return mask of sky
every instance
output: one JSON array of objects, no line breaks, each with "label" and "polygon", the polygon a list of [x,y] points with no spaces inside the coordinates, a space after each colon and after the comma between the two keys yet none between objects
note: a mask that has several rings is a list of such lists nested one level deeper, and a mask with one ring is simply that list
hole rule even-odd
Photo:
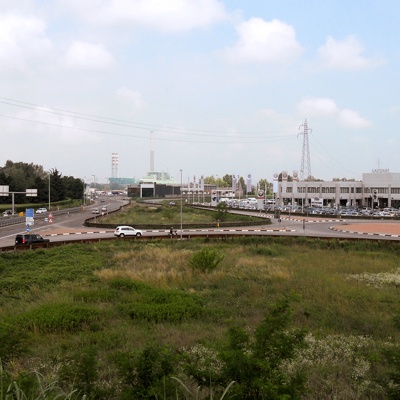
[{"label": "sky", "polygon": [[335,178],[362,179],[362,174],[379,168],[399,173],[400,73],[400,2],[396,0],[279,0],[0,0],[0,167],[8,160],[42,165],[45,170],[57,169],[64,176],[73,176],[91,182],[105,183],[112,174],[112,153],[118,153],[118,177],[141,178],[150,170],[150,151],[154,151],[154,170],[170,173],[177,181],[209,176],[220,177],[229,174],[272,181],[274,173],[302,171],[326,182]]}]

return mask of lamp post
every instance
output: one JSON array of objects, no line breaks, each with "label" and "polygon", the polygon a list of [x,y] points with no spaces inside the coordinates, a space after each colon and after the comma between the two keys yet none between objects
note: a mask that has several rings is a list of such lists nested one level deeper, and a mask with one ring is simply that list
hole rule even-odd
[{"label": "lamp post", "polygon": [[180,169],[180,195],[181,199],[180,204],[180,236],[182,240],[182,217],[183,205],[182,188],[182,169]]},{"label": "lamp post", "polygon": [[85,181],[86,177],[84,177],[83,182],[83,206],[87,205],[85,203],[86,185]]},{"label": "lamp post", "polygon": [[51,209],[51,184],[50,186],[51,179],[51,175],[50,170],[48,175],[49,177],[48,186],[49,184],[48,193],[48,206],[50,212]]}]

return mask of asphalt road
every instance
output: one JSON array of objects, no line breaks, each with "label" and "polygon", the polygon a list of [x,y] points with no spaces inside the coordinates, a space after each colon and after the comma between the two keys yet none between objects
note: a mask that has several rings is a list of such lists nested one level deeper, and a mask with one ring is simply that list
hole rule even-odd
[{"label": "asphalt road", "polygon": [[[352,221],[314,217],[307,218],[282,216],[280,221],[271,215],[267,215],[271,220],[272,224],[254,227],[224,228],[183,230],[183,234],[192,236],[208,234],[213,235],[221,234],[236,235],[265,235],[298,236],[329,238],[361,238],[359,234],[334,230],[330,228],[341,227]],[[76,240],[79,233],[86,238],[113,238],[113,231],[96,228],[89,228],[82,226],[85,220],[93,216],[91,209],[107,205],[108,211],[116,210],[127,201],[117,197],[103,197],[94,205],[88,206],[77,212],[55,216],[51,224],[43,219],[35,220],[35,225],[31,227],[31,232],[36,232],[47,237],[52,241]],[[0,247],[13,246],[16,233],[26,233],[26,224],[20,224],[0,228]],[[164,230],[144,231],[144,236],[168,236],[168,231]],[[363,239],[399,240],[399,238],[388,236],[363,236]],[[357,224],[371,223],[371,220],[357,220]],[[384,219],[380,220],[380,224],[385,223]],[[178,228],[178,239],[181,233]]]}]

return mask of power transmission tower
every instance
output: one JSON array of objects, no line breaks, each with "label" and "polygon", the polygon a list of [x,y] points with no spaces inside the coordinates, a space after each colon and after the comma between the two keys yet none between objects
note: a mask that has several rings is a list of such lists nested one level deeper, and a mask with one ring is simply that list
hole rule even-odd
[{"label": "power transmission tower", "polygon": [[299,130],[302,126],[303,128],[303,132],[299,134],[303,134],[303,138],[302,157],[300,170],[299,177],[300,181],[302,181],[310,179],[312,175],[311,174],[311,166],[310,159],[309,144],[308,135],[309,131],[311,134],[312,130],[313,129],[309,129],[307,124],[307,120],[306,119],[304,124],[300,125]]}]

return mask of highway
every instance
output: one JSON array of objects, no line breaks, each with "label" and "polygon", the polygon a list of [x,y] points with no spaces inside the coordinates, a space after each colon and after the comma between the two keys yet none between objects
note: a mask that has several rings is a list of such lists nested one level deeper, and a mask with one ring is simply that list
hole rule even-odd
[{"label": "highway", "polygon": [[[270,215],[260,214],[266,218],[270,218],[272,223],[254,227],[245,227],[201,229],[183,229],[182,237],[212,235],[262,235],[301,236],[324,238],[386,240],[400,240],[398,234],[380,233],[384,224],[393,224],[392,220],[387,221],[383,220],[356,220],[334,219],[315,217],[284,216],[279,220]],[[32,231],[50,239],[51,242],[61,242],[85,239],[92,239],[113,238],[113,231],[100,228],[89,228],[83,226],[84,221],[93,216],[92,208],[106,206],[109,211],[117,210],[128,201],[117,197],[104,197],[95,204],[80,209],[76,209],[72,212],[54,215],[51,224],[46,218],[36,218],[34,226],[29,227]],[[26,226],[24,222],[16,225],[0,226],[0,247],[14,246],[15,234],[26,232]],[[359,232],[347,231],[346,226],[356,224],[359,228],[364,225],[370,227],[374,223],[378,229],[373,233]],[[143,237],[155,237],[168,236],[168,230],[146,230]],[[178,235],[174,238],[179,239],[182,235],[178,228]],[[122,240],[117,238],[114,240]]]}]

